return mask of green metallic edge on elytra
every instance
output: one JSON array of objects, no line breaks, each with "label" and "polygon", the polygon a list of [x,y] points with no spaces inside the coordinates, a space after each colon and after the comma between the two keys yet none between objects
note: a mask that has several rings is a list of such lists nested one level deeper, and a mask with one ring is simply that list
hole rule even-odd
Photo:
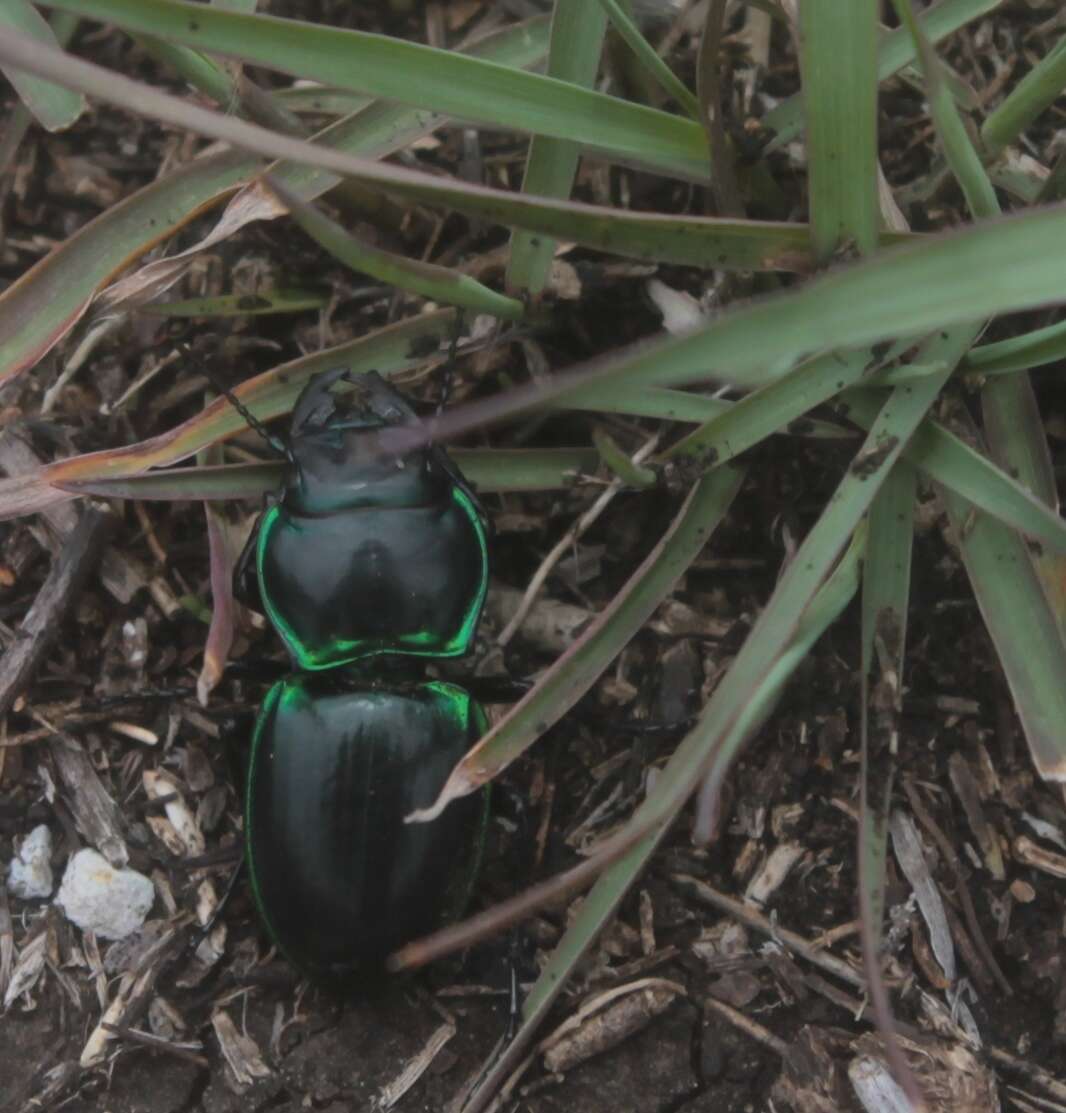
[{"label": "green metallic edge on elytra", "polygon": [[257,716],[250,749],[245,794],[244,819],[244,839],[245,855],[253,898],[259,916],[271,940],[289,962],[298,967],[299,965],[283,945],[267,912],[261,894],[253,848],[252,802],[254,798],[254,781],[258,753],[266,721],[271,715],[282,694],[283,690],[291,678],[285,678],[275,683],[268,692]]},{"label": "green metallic edge on elytra", "polygon": [[[270,620],[286,645],[298,668],[304,671],[321,671],[375,656],[392,655],[431,658],[449,658],[461,656],[468,652],[487,593],[489,579],[487,535],[483,519],[472,499],[460,486],[452,487],[452,497],[472,523],[478,540],[481,562],[481,577],[476,596],[465,616],[457,634],[440,650],[419,649],[405,644],[365,648],[365,640],[334,644],[328,651],[310,652],[278,611],[266,589],[263,573],[264,554],[269,535],[279,516],[281,508],[277,504],[267,511],[260,524],[256,549],[256,564],[263,603]],[[411,638],[429,640],[430,632],[420,632]]]}]

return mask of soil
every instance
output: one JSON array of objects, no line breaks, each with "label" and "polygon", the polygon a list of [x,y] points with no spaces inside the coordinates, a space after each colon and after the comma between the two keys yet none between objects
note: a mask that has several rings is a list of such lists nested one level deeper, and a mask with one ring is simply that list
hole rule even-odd
[{"label": "soil", "polygon": [[[396,1109],[448,1110],[509,1029],[511,970],[526,990],[567,923],[567,907],[549,908],[505,938],[354,996],[307,983],[268,945],[243,878],[222,910],[211,951],[194,914],[206,879],[221,896],[240,857],[242,772],[255,708],[285,663],[269,627],[244,621],[227,672],[204,709],[195,700],[211,581],[202,509],[185,503],[120,503],[110,543],[146,572],[147,587],[120,604],[94,570],[60,627],[55,646],[9,713],[0,761],[0,863],[37,823],[52,828],[56,878],[85,839],[55,747],[76,746],[117,808],[132,867],[152,877],[158,895],[140,947],[87,939],[50,904],[9,899],[0,909],[0,964],[44,934],[43,968],[0,1019],[0,1113],[54,1108],[115,1113],[352,1113],[373,1108],[445,1025],[455,1031]],[[805,959],[775,933],[793,932],[859,974],[856,823],[859,782],[859,616],[855,605],[820,641],[730,775],[714,842],[697,849],[686,813],[554,1009],[546,1035],[595,995],[648,978],[669,1003],[623,1039],[556,1075],[535,1059],[507,1108],[567,1113],[859,1109],[843,1072],[873,1028],[856,985]],[[897,858],[888,858],[886,976],[917,1070],[973,1020],[983,1047],[941,1077],[997,1086],[1005,1107],[1022,1091],[1066,1104],[1038,1072],[1060,1077],[1066,1033],[1066,882],[1022,860],[1019,838],[1057,854],[1066,844],[1066,802],[1060,788],[1037,781],[995,654],[932,492],[924,492],[915,551],[896,804],[913,819],[959,955],[960,979],[949,987]],[[849,464],[857,439],[776,438],[744,457],[748,477],[732,512],[673,595],[591,694],[504,776],[494,795],[486,861],[473,903],[482,908],[578,861],[578,849],[623,821],[641,795],[644,772],[670,755],[743,640],[787,560]],[[335,315],[186,325],[140,315],[106,340],[44,419],[40,393],[55,380],[53,358],[0,396],[9,429],[42,460],[140,440],[199,410],[207,381],[187,371],[165,373],[129,405],[100,416],[166,347],[193,337],[234,382],[305,351],[383,327],[398,312],[389,292],[363,286],[286,227],[250,227],[220,247],[188,295],[231,290],[235,273],[335,291]],[[134,155],[104,157],[131,128],[127,115],[97,108],[61,138],[30,132],[8,191],[1,272],[6,283],[107,204],[148,181],[174,138],[145,123]],[[574,252],[581,301],[559,301],[543,334],[510,337],[458,362],[452,405],[501,389],[540,366],[559,368],[654,332],[662,323],[643,292],[648,271]],[[667,528],[680,494],[622,494],[576,548],[578,557],[548,581],[539,629],[567,606],[599,611]],[[485,498],[494,525],[493,594],[525,587],[541,558],[603,488],[580,481],[567,491]],[[59,542],[33,519],[0,524],[0,613],[6,643],[40,590]],[[532,680],[564,648],[521,634],[500,653],[498,609],[491,599],[474,658],[443,671],[487,695]],[[886,166],[895,183],[923,175],[930,148],[907,140],[921,97],[893,86]],[[182,855],[165,839],[165,804],[147,799],[142,774],[164,768],[206,836],[202,854]],[[593,423],[581,413],[512,426],[470,443],[587,445]],[[747,928],[700,897],[689,877],[738,902],[780,847],[795,853]],[[441,261],[490,257],[503,238],[449,217],[438,229]],[[128,1005],[96,1065],[77,1064],[108,1003],[124,994]],[[649,207],[677,207],[680,189],[631,174],[630,195]],[[599,423],[631,453],[648,433],[642,423],[616,417]],[[112,33],[98,59],[131,71],[149,66]],[[75,193],[68,155],[94,160],[98,194]],[[1012,43],[1011,19],[1033,26],[1041,13],[1011,4],[990,33]],[[656,276],[674,288],[704,294],[703,275],[662,266]],[[520,143],[487,137],[481,153],[488,164],[520,160]],[[403,386],[429,412],[439,380],[419,373]],[[422,24],[379,7],[380,30],[418,34]],[[452,168],[460,155],[459,136],[449,132],[431,158]],[[1055,368],[1034,377],[1039,396],[1056,413]],[[591,197],[611,175],[587,165],[578,194]],[[959,35],[948,56],[967,74],[973,38]],[[167,929],[176,933],[158,956],[144,962],[144,946]],[[935,1109],[996,1108],[948,1094]],[[768,79],[780,96],[796,83],[787,66]],[[997,877],[985,830],[1006,863]]]}]

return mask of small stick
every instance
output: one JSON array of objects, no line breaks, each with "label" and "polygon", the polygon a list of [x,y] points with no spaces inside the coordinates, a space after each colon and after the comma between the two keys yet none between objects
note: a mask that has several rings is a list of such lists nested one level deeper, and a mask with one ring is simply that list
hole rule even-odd
[{"label": "small stick", "polygon": [[116,520],[109,510],[88,506],[77,525],[65,540],[35,600],[23,620],[18,636],[0,658],[0,718],[7,714],[55,640],[63,620],[75,601],[102,551],[105,539]]},{"label": "small stick", "polygon": [[789,1048],[788,1044],[774,1035],[767,1029],[728,1004],[708,995],[703,1001],[704,1006],[719,1014],[736,1028],[745,1033],[752,1039],[773,1051],[783,1058],[787,1055]]}]

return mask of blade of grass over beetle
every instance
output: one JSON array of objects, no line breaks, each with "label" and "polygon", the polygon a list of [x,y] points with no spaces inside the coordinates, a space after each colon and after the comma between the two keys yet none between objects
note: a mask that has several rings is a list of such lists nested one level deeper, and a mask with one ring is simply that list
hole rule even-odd
[{"label": "blade of grass over beetle", "polygon": [[1019,137],[1040,114],[1053,104],[1066,88],[1066,36],[1064,36],[1048,54],[1038,62],[997,108],[988,115],[981,129],[981,137],[988,151],[994,154]]},{"label": "blade of grass over beetle", "polygon": [[[1003,0],[939,0],[922,13],[920,23],[929,40],[935,43],[998,7]],[[877,81],[881,82],[915,61],[916,55],[913,39],[905,27],[899,27],[881,36],[877,60]],[[801,94],[794,94],[770,111],[763,122],[764,126],[777,133],[768,150],[777,149],[796,138],[803,126],[803,106]]]},{"label": "blade of grass over beetle", "polygon": [[457,764],[433,804],[413,814],[410,821],[425,822],[439,815],[450,802],[473,791],[495,777],[576,704],[633,636],[638,632],[704,546],[729,509],[743,481],[743,473],[734,469],[720,469],[698,481],[665,535],[604,610],[502,720]]},{"label": "blade of grass over beetle", "polygon": [[805,105],[811,238],[816,257],[823,262],[847,245],[866,255],[876,248],[879,237],[879,210],[877,186],[877,28],[878,0],[855,0],[842,6],[837,0],[805,0],[800,6],[800,61]]},{"label": "blade of grass over beetle", "polygon": [[[346,365],[355,373],[376,370],[386,376],[421,363],[442,344],[448,344],[454,324],[454,310],[442,310],[390,326],[362,338],[285,363],[240,384],[233,392],[254,416],[265,422],[290,411],[307,380],[318,373]],[[207,446],[243,430],[246,422],[223,396],[175,428],[137,444],[90,453],[55,462],[42,470],[41,477],[45,483],[130,476],[154,467],[174,464]]]},{"label": "blade of grass over beetle", "polygon": [[[549,76],[588,88],[594,85],[602,51],[606,20],[604,12],[586,0],[556,0],[553,11],[550,44],[546,71]],[[551,197],[569,197],[578,165],[580,149],[573,141],[535,134],[530,141],[522,187],[523,193]],[[534,298],[539,297],[547,283],[555,246],[555,240],[523,231],[516,231],[512,236],[511,251],[505,278],[505,288],[510,291],[526,292]]]},{"label": "blade of grass over beetle", "polygon": [[496,65],[472,57],[395,38],[264,15],[235,13],[176,0],[57,0],[56,7],[211,53],[223,54],[278,71],[493,126],[567,139],[656,171],[699,181],[706,175],[706,152],[702,130],[694,122],[551,78]]},{"label": "blade of grass over beetle", "polygon": [[[621,831],[603,841],[592,856],[580,865],[450,929],[446,929],[396,953],[394,967],[425,962],[502,929],[550,901],[587,885],[598,873],[648,835],[667,824],[701,782],[712,791],[719,791],[722,776],[747,738],[734,730],[760,685],[791,642],[804,611],[827,577],[906,443],[941,389],[946,376],[898,388],[884,405],[876,423],[824,511],[780,577],[778,584],[732,665],[719,684],[692,731],[683,740],[663,770],[656,787]],[[720,770],[714,778],[706,778],[710,769]]]},{"label": "blade of grass over beetle", "polygon": [[[50,131],[61,131],[73,124],[85,110],[86,102],[82,95],[59,84],[48,82],[12,66],[4,66],[3,71],[14,87],[21,101],[43,127]],[[38,40],[58,47],[56,31],[27,0],[4,0],[0,5],[0,34],[6,28],[14,28]],[[61,17],[63,26],[62,42],[68,38],[77,20],[65,14]]]},{"label": "blade of grass over beetle", "polygon": [[[256,498],[279,489],[283,481],[286,464],[278,462],[164,469],[115,479],[64,481],[62,489],[75,494],[134,499],[170,501]],[[459,449],[451,450],[450,455],[468,482],[480,493],[518,492],[570,488],[597,469],[600,455],[592,448],[501,449]]]},{"label": "blade of grass over beetle", "polygon": [[350,268],[405,291],[472,311],[511,320],[522,319],[525,307],[520,301],[495,292],[468,275],[431,263],[410,259],[375,247],[353,235],[310,205],[304,203],[277,182],[267,181],[267,185],[287,208],[299,226],[321,246]]},{"label": "blade of grass over beetle", "polygon": [[[553,1003],[566,984],[569,975],[613,915],[669,829],[665,826],[641,840],[599,877],[538,976],[522,1006],[522,1025],[499,1059],[491,1063],[482,1082],[463,1109],[463,1113],[479,1113],[499,1090],[503,1081],[515,1069]],[[753,722],[769,716],[788,680],[827,627],[840,615],[857,591],[862,547],[862,529],[858,530],[842,560],[804,612],[790,646],[754,695],[748,712],[737,724],[733,731],[743,736],[751,731]],[[726,744],[725,752],[736,747]]]},{"label": "blade of grass over beetle", "polygon": [[[732,309],[690,333],[639,344],[556,377],[551,384],[519,387],[502,400],[483,400],[442,416],[431,428],[434,438],[444,439],[546,404],[585,405],[608,390],[640,385],[678,385],[708,379],[753,388],[778,378],[804,357],[829,348],[856,347],[900,335],[917,335],[982,316],[1066,297],[1057,279],[1060,253],[1066,253],[1066,207],[1056,206],[909,245],[839,269],[799,288]],[[922,359],[921,364],[936,365],[938,359]]]},{"label": "blade of grass over beetle", "polygon": [[237,188],[256,168],[258,160],[233,152],[201,158],[129,196],[85,225],[0,294],[0,384],[8,380],[37,361],[74,326],[87,309],[94,294],[114,274]]},{"label": "blade of grass over beetle", "polygon": [[960,365],[960,370],[966,374],[985,375],[1006,374],[1030,369],[1066,359],[1066,320],[1053,325],[1026,333],[1003,341],[982,345],[972,349]]}]

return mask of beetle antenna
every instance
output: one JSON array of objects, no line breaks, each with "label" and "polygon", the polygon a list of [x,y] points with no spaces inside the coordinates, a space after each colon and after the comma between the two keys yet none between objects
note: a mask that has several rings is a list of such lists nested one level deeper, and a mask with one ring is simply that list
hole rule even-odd
[{"label": "beetle antenna", "polygon": [[441,388],[437,406],[437,415],[441,414],[446,407],[451,391],[457,359],[458,346],[464,324],[465,312],[462,308],[456,310],[456,315],[450,339],[448,354],[441,382]]},{"label": "beetle antenna", "polygon": [[179,347],[211,384],[216,391],[224,396],[250,428],[262,438],[276,453],[291,460],[291,452],[284,442],[270,432],[266,427],[235,394],[232,390],[222,383],[215,373],[207,366],[206,362],[199,358],[188,343],[182,342]]}]

